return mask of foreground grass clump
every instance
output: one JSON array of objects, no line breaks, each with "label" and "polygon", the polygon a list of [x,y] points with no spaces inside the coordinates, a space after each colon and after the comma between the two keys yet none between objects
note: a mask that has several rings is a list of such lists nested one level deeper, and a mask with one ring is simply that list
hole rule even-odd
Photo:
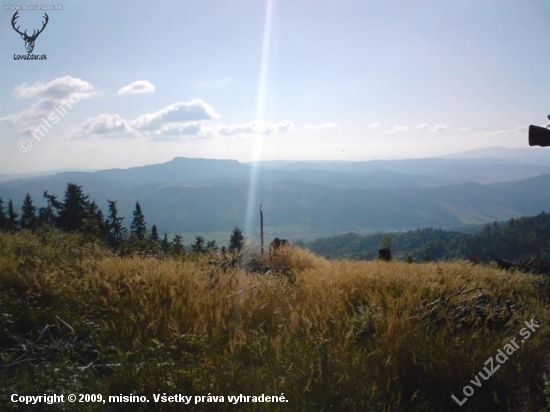
[{"label": "foreground grass clump", "polygon": [[[550,371],[550,316],[548,278],[472,266],[466,262],[414,264],[395,262],[327,261],[301,249],[291,249],[283,261],[297,274],[295,284],[278,275],[250,275],[239,269],[218,272],[204,259],[115,258],[81,237],[51,231],[42,236],[24,232],[14,235],[0,234],[0,402],[8,411],[20,408],[8,401],[11,394],[83,393],[108,395],[146,395],[150,404],[79,404],[41,405],[42,410],[183,410],[181,404],[153,403],[152,394],[221,395],[284,395],[289,403],[203,404],[184,406],[188,410],[391,411],[541,411],[548,407],[548,382]],[[463,400],[463,389],[485,365],[485,361],[518,334],[532,317],[541,325],[493,376],[482,384],[461,408],[452,400],[451,393]]]}]

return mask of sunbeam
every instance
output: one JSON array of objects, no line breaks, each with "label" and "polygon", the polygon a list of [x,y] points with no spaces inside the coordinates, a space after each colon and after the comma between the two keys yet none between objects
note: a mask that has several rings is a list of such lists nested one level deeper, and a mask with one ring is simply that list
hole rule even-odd
[{"label": "sunbeam", "polygon": [[[256,117],[256,126],[260,131],[264,128],[267,81],[269,61],[270,42],[273,12],[273,6],[274,0],[266,0],[266,8],[261,57],[259,82],[258,89]],[[256,162],[262,159],[262,134],[253,136],[251,148],[252,162],[249,180],[248,197],[244,232],[249,236],[253,234],[254,228],[254,214],[259,209],[257,196],[258,186],[258,167]]]}]

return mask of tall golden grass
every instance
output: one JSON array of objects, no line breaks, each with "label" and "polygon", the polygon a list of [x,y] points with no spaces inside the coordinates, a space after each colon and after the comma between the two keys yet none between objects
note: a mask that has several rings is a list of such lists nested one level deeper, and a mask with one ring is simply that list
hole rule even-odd
[{"label": "tall golden grass", "polygon": [[[82,237],[51,231],[40,234],[0,234],[0,328],[4,329],[0,375],[3,398],[12,393],[35,395],[43,391],[146,395],[152,400],[152,394],[217,395],[286,395],[287,404],[199,404],[186,407],[191,410],[394,411],[502,411],[543,410],[548,407],[548,388],[543,375],[550,373],[549,343],[550,319],[548,278],[505,272],[464,262],[429,263],[330,261],[293,246],[272,265],[290,267],[297,277],[293,285],[280,276],[247,274],[243,269],[215,270],[206,259],[146,258],[116,258],[103,251],[101,245],[84,241]],[[452,393],[462,400],[462,390],[491,357],[524,327],[523,322],[535,318],[542,327],[460,408],[451,398]],[[471,297],[482,292],[487,296],[485,321],[473,312],[459,323],[450,315],[452,307],[474,308]],[[132,404],[131,410],[182,410],[180,404]],[[73,405],[74,410],[130,410],[126,404],[97,405]],[[496,328],[490,322],[507,300],[515,306]],[[474,292],[450,297],[463,289],[479,288]],[[449,302],[434,312],[431,302]],[[60,410],[71,410],[71,405],[59,405]]]}]

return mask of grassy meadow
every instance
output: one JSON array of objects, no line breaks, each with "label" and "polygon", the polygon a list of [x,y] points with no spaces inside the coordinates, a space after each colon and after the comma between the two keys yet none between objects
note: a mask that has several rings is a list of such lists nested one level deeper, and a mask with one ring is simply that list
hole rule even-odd
[{"label": "grassy meadow", "polygon": [[[323,411],[550,411],[550,278],[503,271],[462,261],[441,263],[330,261],[293,246],[270,265],[290,267],[296,278],[295,283],[285,274],[248,274],[238,267],[224,271],[209,263],[213,256],[118,258],[81,235],[45,230],[0,235],[0,410],[151,411],[192,410]],[[60,394],[145,395],[150,403],[85,403],[27,406],[8,401],[12,393],[23,395]],[[490,356],[495,356],[533,317],[540,326],[501,367],[478,387],[470,383]],[[153,403],[153,394],[225,396],[224,403]],[[287,403],[228,403],[228,395],[284,395]],[[464,399],[463,388],[469,384],[476,391],[460,408],[450,395]]]}]

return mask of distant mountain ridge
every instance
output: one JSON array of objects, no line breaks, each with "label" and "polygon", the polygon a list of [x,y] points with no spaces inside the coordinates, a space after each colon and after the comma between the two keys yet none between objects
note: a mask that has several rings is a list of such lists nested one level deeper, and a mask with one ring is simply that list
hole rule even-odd
[{"label": "distant mountain ridge", "polygon": [[[16,207],[20,207],[23,198],[28,191],[38,207],[43,205],[42,193],[46,190],[61,197],[68,182],[77,183],[105,210],[107,200],[119,200],[119,211],[128,224],[136,200],[140,201],[148,222],[156,223],[161,233],[229,231],[236,225],[244,228],[249,192],[255,191],[257,204],[262,203],[266,212],[266,225],[272,230],[279,231],[289,237],[310,237],[353,231],[364,233],[383,230],[402,230],[428,226],[455,227],[464,224],[480,224],[548,211],[550,207],[550,166],[512,161],[480,159],[424,159],[359,162],[317,162],[244,164],[234,160],[192,159],[179,157],[165,163],[125,169],[112,169],[93,172],[65,172],[52,175],[0,182],[0,195],[4,200],[13,199]],[[256,173],[256,188],[249,188],[252,172]],[[258,213],[254,213],[253,228],[259,228]]]},{"label": "distant mountain ridge", "polygon": [[156,164],[136,167],[125,169],[110,169],[94,172],[95,175],[102,179],[125,183],[126,184],[147,184],[196,182],[197,181],[220,178],[226,178],[245,179],[249,174],[250,168],[246,165],[242,164],[235,160],[220,160],[177,157],[163,164]]},{"label": "distant mountain ridge", "polygon": [[[127,185],[178,183],[204,183],[227,182],[246,183],[254,172],[260,183],[284,180],[292,180],[325,185],[337,188],[403,188],[421,186],[440,186],[466,182],[489,183],[515,181],[550,173],[550,164],[530,163],[526,161],[497,159],[441,158],[361,161],[356,162],[328,161],[280,162],[259,162],[252,164],[241,163],[235,160],[204,159],[177,157],[165,163],[141,166],[124,169],[107,169],[90,173],[94,178]],[[63,172],[63,178],[76,180],[82,177],[84,172],[68,172]]]},{"label": "distant mountain ridge", "polygon": [[538,164],[550,164],[550,154],[547,150],[538,147],[522,148],[509,148],[496,146],[494,147],[488,147],[461,152],[444,156],[441,158],[448,159],[498,159],[503,160],[526,161],[535,162]]}]

